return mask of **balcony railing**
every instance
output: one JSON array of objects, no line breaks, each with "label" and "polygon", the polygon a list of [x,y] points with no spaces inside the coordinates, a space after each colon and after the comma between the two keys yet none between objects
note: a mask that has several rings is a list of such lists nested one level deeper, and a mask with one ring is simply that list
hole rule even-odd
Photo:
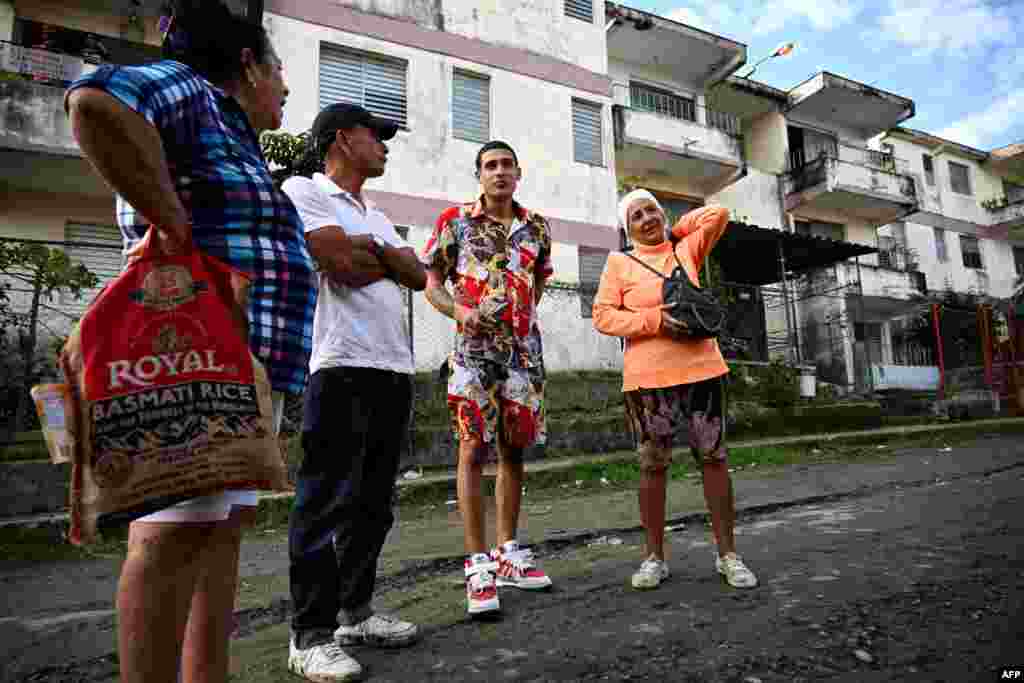
[{"label": "balcony railing", "polygon": [[1000,202],[994,205],[990,208],[986,207],[991,218],[991,224],[996,225],[1013,222],[1024,222],[1024,197],[1015,201],[1009,201],[1005,203]]},{"label": "balcony railing", "polygon": [[803,155],[790,155],[791,170],[786,174],[786,194],[792,194],[826,182],[832,176],[840,184],[885,194],[898,195],[911,199],[916,198],[916,187],[913,177],[905,173],[908,163],[885,152],[838,143],[832,150],[822,150],[816,158],[799,165]]},{"label": "balcony railing", "polygon": [[81,55],[67,54],[44,49],[21,46],[7,41],[0,41],[0,72],[44,85],[64,87],[80,76],[95,69],[95,64],[87,62]]},{"label": "balcony railing", "polygon": [[733,137],[740,137],[742,128],[739,117],[729,113],[715,110],[696,103],[694,98],[677,95],[668,91],[634,82],[629,84],[628,91],[624,84],[614,84],[618,91],[617,102],[635,112],[644,112],[671,120],[685,121],[721,131]]}]

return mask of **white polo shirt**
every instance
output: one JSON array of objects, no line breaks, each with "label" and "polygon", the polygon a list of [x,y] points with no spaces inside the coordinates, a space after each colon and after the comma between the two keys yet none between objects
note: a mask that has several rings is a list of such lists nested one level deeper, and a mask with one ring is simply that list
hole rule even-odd
[{"label": "white polo shirt", "polygon": [[[320,273],[318,294],[313,327],[313,344],[310,365],[311,374],[329,367],[365,367],[411,374],[414,369],[401,287],[391,279],[383,279],[360,289],[333,284],[324,273]],[[327,176],[316,172],[312,179],[298,176],[286,180],[281,188],[292,200],[302,219],[306,233],[331,225],[339,226],[349,235],[376,235],[395,248],[410,248],[409,244],[398,235],[392,222],[367,199],[365,213],[350,193],[340,188]]]}]

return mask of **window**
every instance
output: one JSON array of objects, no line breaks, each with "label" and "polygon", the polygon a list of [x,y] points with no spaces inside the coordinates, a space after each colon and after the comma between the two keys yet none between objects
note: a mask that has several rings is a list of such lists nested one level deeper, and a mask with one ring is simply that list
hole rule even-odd
[{"label": "window", "polygon": [[76,299],[69,294],[63,295],[62,301],[69,308],[83,311],[95,297],[103,286],[121,273],[124,263],[122,254],[123,244],[122,236],[118,227],[114,226],[85,224],[68,222],[65,227],[66,253],[73,262],[81,263],[99,279],[97,285],[94,289],[83,290],[80,298]]},{"label": "window", "polygon": [[490,78],[460,70],[455,70],[453,76],[452,107],[452,131],[454,137],[475,142],[486,143],[490,138],[489,120],[490,108]]},{"label": "window", "polygon": [[680,217],[693,210],[699,208],[704,205],[699,201],[695,201],[674,195],[666,195],[659,192],[654,193],[665,212],[668,223],[670,229]]},{"label": "window", "polygon": [[952,191],[959,194],[968,195],[972,194],[970,185],[969,170],[967,166],[959,163],[950,161],[948,163],[950,175],[950,182]]},{"label": "window", "polygon": [[1016,203],[1024,200],[1024,185],[1014,183],[1004,179],[1002,182],[1004,195],[1009,203]]},{"label": "window", "polygon": [[572,112],[574,155],[575,161],[596,166],[603,166],[602,133],[602,106],[573,98],[572,103]]},{"label": "window", "polygon": [[797,234],[807,235],[839,241],[844,240],[845,233],[845,229],[843,225],[819,221],[804,221],[796,220],[795,225]]},{"label": "window", "polygon": [[960,243],[963,262],[964,267],[974,269],[983,269],[984,267],[981,254],[979,241],[977,237],[965,235],[960,235]]},{"label": "window", "polygon": [[564,0],[564,12],[566,16],[581,20],[592,24],[594,20],[593,5],[592,0]]},{"label": "window", "polygon": [[1018,276],[1024,276],[1024,247],[1013,247],[1013,254],[1016,272]]},{"label": "window", "polygon": [[374,114],[397,122],[403,128],[407,127],[407,107],[406,78],[407,64],[404,60],[325,45],[321,47],[320,66],[319,105],[321,109],[327,105],[339,102],[348,102],[361,105]]},{"label": "window", "polygon": [[581,314],[581,318],[592,318],[592,307],[597,288],[610,250],[584,246],[580,245],[578,249],[579,273]]},{"label": "window", "polygon": [[927,186],[935,186],[935,177],[933,161],[931,156],[927,154],[922,154],[922,159]]},{"label": "window", "polygon": [[945,263],[949,261],[944,229],[939,228],[933,228],[935,242],[936,256],[937,260],[941,263]]},{"label": "window", "polygon": [[668,91],[637,83],[630,83],[630,97],[631,107],[635,109],[652,112],[667,117],[695,121],[695,105],[692,99],[678,96]]}]

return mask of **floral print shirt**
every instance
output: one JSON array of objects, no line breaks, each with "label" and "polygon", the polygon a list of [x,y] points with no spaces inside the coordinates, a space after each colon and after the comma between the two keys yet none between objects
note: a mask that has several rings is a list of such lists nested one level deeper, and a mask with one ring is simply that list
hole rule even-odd
[{"label": "floral print shirt", "polygon": [[479,310],[482,319],[488,323],[486,330],[473,335],[458,326],[454,351],[459,355],[493,361],[514,368],[542,367],[542,347],[536,312],[537,285],[541,285],[552,275],[550,227],[543,217],[514,203],[516,218],[510,228],[485,213],[485,201],[482,196],[477,202],[447,209],[440,216],[421,257],[427,268],[436,268],[453,284],[455,303]]}]

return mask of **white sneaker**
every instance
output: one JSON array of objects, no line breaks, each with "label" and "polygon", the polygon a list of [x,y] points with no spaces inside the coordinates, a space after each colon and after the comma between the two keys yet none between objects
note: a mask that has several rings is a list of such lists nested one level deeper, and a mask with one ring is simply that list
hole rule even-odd
[{"label": "white sneaker", "polygon": [[353,626],[341,626],[334,632],[334,637],[339,645],[355,645],[364,644],[379,647],[401,647],[412,643],[418,638],[418,626],[386,615],[374,614],[365,620]]},{"label": "white sneaker", "polygon": [[736,553],[727,553],[724,558],[716,555],[716,568],[719,573],[724,576],[729,585],[738,588],[750,588],[756,586],[758,582],[756,577],[753,573],[742,561]]},{"label": "white sneaker", "polygon": [[348,655],[332,640],[317,644],[305,649],[298,649],[294,636],[290,640],[288,667],[289,671],[317,683],[334,683],[358,680],[362,674],[362,667],[357,661]]},{"label": "white sneaker", "polygon": [[491,556],[498,564],[496,575],[496,582],[499,587],[514,587],[527,590],[540,590],[549,588],[552,584],[550,577],[536,565],[536,561],[532,550],[520,547],[517,541],[509,541],[491,551]]},{"label": "white sneaker", "polygon": [[466,579],[467,603],[468,613],[472,616],[494,613],[500,611],[500,606],[494,572],[498,569],[498,563],[491,560],[487,554],[480,553],[467,558],[464,563],[464,571]]},{"label": "white sneaker", "polygon": [[659,586],[661,582],[668,578],[670,573],[667,563],[663,560],[659,560],[652,555],[642,563],[639,569],[633,574],[631,583],[633,588],[642,590],[655,588]]}]

